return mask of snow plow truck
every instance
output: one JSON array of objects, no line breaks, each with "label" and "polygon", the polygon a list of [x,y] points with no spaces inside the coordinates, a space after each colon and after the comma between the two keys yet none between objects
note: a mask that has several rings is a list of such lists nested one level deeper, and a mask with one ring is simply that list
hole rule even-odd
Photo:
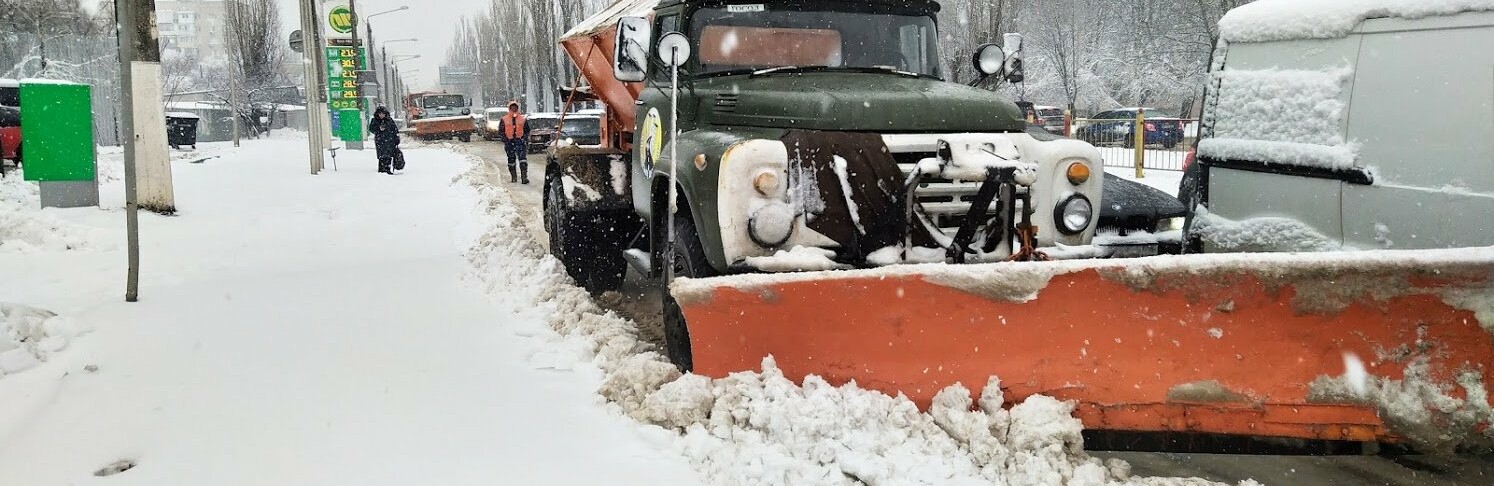
[{"label": "snow plow truck", "polygon": [[407,118],[415,136],[422,140],[459,139],[463,142],[470,142],[473,136],[478,130],[478,123],[471,115],[471,102],[465,95],[440,92],[420,92],[408,95],[404,101]]},{"label": "snow plow truck", "polygon": [[[907,397],[925,408],[940,389],[960,382],[979,395],[984,386],[999,386],[1009,402],[1039,393],[1075,402],[1077,416],[1095,430],[1192,433],[1365,442],[1402,442],[1439,448],[1494,444],[1486,392],[1494,354],[1494,249],[1350,254],[1202,255],[1125,258],[1096,236],[1110,207],[1100,153],[1088,144],[1031,130],[1014,102],[990,90],[945,81],[939,68],[937,2],[930,0],[756,0],[752,2],[620,0],[572,29],[559,42],[589,85],[569,90],[570,99],[593,98],[607,106],[601,147],[552,146],[546,168],[544,218],[554,254],[577,281],[595,292],[618,288],[629,266],[670,286],[663,305],[666,354],[681,369],[713,377],[756,369],[768,355],[793,379],[812,375]],[[1002,45],[983,45],[972,61],[986,82],[1021,79],[1020,36],[1007,35]]]}]

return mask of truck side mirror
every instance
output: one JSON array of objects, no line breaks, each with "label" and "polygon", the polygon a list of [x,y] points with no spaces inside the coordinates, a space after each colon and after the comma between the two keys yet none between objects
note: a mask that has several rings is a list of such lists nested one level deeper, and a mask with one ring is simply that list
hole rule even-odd
[{"label": "truck side mirror", "polygon": [[1005,59],[1004,68],[1006,80],[1012,83],[1018,83],[1023,81],[1025,77],[1022,48],[1023,46],[1023,38],[1021,34],[1013,33],[1008,33],[1004,35],[1004,44],[1003,51]]},{"label": "truck side mirror", "polygon": [[614,75],[619,81],[628,82],[640,82],[645,80],[649,56],[651,33],[651,25],[646,17],[623,17],[618,20],[616,32],[614,59]]}]

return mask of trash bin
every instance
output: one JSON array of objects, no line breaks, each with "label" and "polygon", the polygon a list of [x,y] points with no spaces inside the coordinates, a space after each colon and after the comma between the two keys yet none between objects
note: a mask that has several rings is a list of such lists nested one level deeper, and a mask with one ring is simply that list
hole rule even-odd
[{"label": "trash bin", "polygon": [[168,144],[174,149],[178,149],[183,146],[189,146],[193,149],[197,149],[197,131],[200,118],[195,114],[180,112],[169,112],[166,119],[167,125]]}]

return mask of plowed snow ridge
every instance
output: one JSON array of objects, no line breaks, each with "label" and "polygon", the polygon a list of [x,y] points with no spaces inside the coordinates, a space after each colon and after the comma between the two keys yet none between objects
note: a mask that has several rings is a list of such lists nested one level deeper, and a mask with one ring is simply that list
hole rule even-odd
[{"label": "plowed snow ridge", "polygon": [[1072,417],[1073,405],[1037,395],[1005,411],[995,377],[984,389],[990,391],[973,404],[968,390],[958,384],[941,392],[929,413],[920,412],[910,401],[859,388],[853,383],[835,387],[814,376],[797,385],[782,375],[771,358],[764,360],[761,372],[739,373],[721,380],[681,374],[650,345],[639,339],[634,324],[597,306],[586,292],[572,283],[557,260],[543,252],[527,230],[506,190],[489,184],[491,165],[479,163],[463,178],[481,194],[489,228],[467,254],[473,267],[471,278],[491,294],[534,304],[554,331],[548,351],[532,357],[536,364],[560,368],[590,362],[606,376],[599,393],[631,418],[679,432],[672,446],[715,484],[793,485],[912,484],[965,485],[1218,485],[1198,478],[1132,478],[1129,464],[1119,460],[1102,461],[1083,452],[1080,421]]}]

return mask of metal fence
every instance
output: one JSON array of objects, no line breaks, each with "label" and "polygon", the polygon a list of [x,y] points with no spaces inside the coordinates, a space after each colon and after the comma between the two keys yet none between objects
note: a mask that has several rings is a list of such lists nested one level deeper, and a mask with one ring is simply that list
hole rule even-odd
[{"label": "metal fence", "polygon": [[96,143],[103,145],[119,145],[121,141],[119,133],[120,107],[120,87],[117,40],[111,36],[49,36],[43,39],[30,34],[10,32],[0,34],[0,78],[22,79],[29,78],[42,78],[64,80],[91,85],[94,134]]},{"label": "metal fence", "polygon": [[1074,119],[1068,126],[1064,135],[1090,143],[1098,148],[1102,154],[1104,165],[1108,167],[1135,167],[1139,164],[1145,170],[1183,171],[1185,159],[1195,146],[1198,130],[1198,119],[1164,119],[1143,121],[1141,134],[1136,131],[1137,121],[1124,119]]}]

